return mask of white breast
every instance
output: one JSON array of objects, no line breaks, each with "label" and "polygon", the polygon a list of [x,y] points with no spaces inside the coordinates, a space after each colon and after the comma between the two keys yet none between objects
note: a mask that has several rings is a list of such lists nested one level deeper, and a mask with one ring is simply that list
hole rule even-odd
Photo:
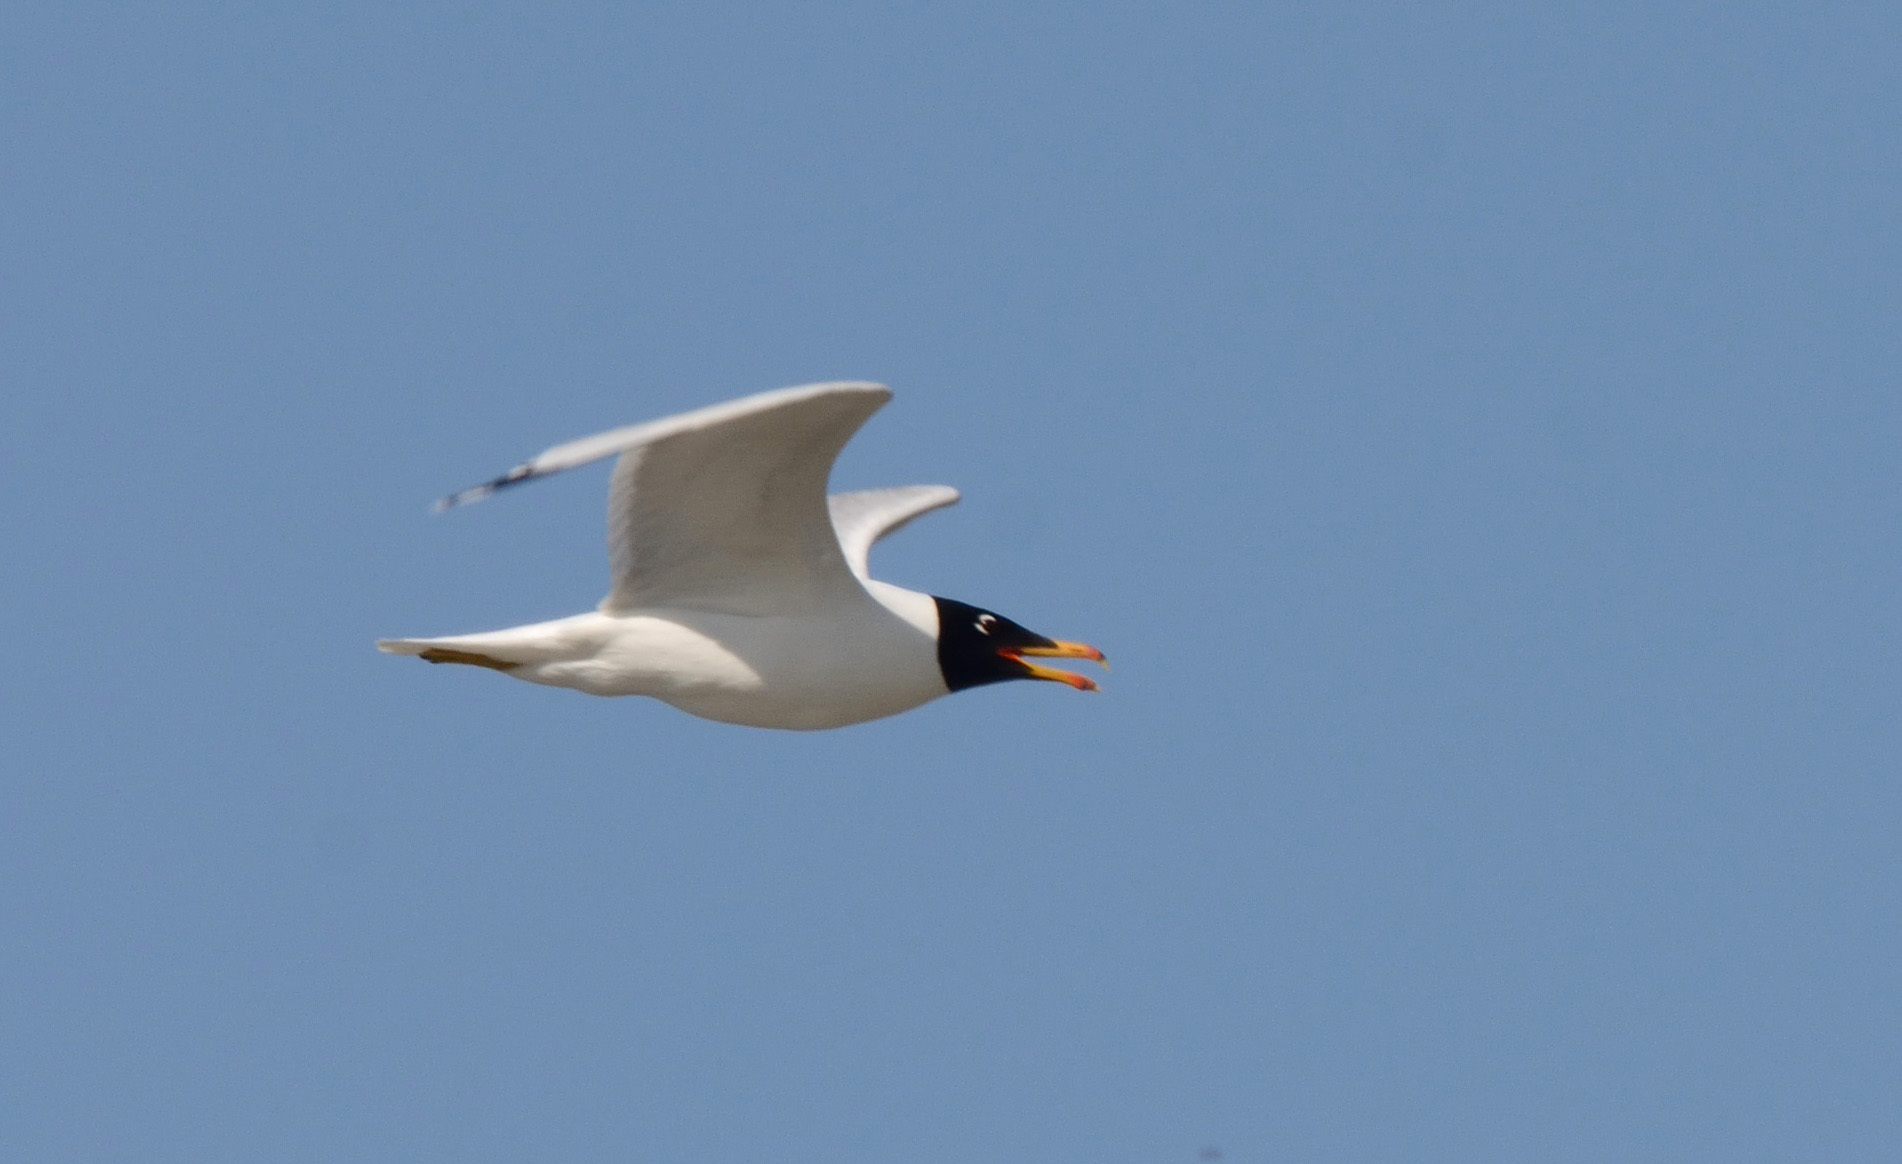
[{"label": "white breast", "polygon": [[763,727],[810,729],[835,727],[896,714],[948,693],[937,663],[935,605],[929,597],[875,582],[878,601],[863,601],[821,617],[755,617],[686,610],[650,610],[624,616],[590,614],[543,626],[564,628],[572,650],[513,672],[528,681],[605,695],[648,695],[705,718]]}]

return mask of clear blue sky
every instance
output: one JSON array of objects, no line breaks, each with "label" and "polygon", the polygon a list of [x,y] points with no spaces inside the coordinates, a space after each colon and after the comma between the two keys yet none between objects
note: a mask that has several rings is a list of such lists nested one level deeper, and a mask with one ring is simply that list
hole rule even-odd
[{"label": "clear blue sky", "polygon": [[[1897,450],[1902,449],[1902,18],[1893,4],[1434,5],[43,6],[0,16],[0,581],[9,653],[0,674],[0,1158],[39,1162],[697,1161],[1148,1164],[1346,1161],[1891,1161],[1902,1138],[1902,772]],[[374,636],[479,630],[587,609],[605,589],[600,467],[432,520],[425,504],[556,441],[767,388],[826,378],[881,379],[899,392],[840,461],[839,487],[951,482],[967,499],[879,548],[879,574],[1104,646],[1117,664],[1099,697],[1025,683],[966,693],[893,720],[821,735],[768,733],[376,654]]]}]

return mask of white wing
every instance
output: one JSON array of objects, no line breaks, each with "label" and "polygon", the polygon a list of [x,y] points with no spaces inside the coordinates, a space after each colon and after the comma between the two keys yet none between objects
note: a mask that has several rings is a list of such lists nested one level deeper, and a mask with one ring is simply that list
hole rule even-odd
[{"label": "white wing", "polygon": [[500,488],[620,453],[610,486],[608,532],[613,587],[600,606],[608,614],[655,606],[755,615],[789,615],[809,612],[863,591],[841,552],[826,500],[826,482],[838,452],[865,420],[891,397],[888,388],[867,382],[833,382],[768,392],[555,446],[491,482],[444,499],[439,508],[479,499]]},{"label": "white wing", "polygon": [[939,485],[920,485],[832,494],[828,499],[832,523],[845,558],[854,573],[861,579],[869,578],[868,557],[873,544],[926,512],[954,504],[961,498],[954,487]]}]

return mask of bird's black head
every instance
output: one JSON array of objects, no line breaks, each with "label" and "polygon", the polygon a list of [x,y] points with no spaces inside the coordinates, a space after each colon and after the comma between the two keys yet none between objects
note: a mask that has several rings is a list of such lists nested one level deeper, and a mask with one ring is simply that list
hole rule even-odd
[{"label": "bird's black head", "polygon": [[1097,690],[1097,684],[1088,677],[1024,660],[1026,656],[1089,658],[1104,663],[1103,652],[1087,644],[1054,640],[1037,634],[1005,617],[958,601],[934,596],[939,617],[938,660],[945,685],[952,691],[1013,679],[1040,679],[1062,682],[1081,690]]}]

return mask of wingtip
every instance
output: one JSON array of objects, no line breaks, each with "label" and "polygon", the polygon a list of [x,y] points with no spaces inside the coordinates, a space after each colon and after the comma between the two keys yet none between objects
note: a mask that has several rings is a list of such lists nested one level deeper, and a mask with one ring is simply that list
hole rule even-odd
[{"label": "wingtip", "polygon": [[438,499],[430,505],[430,514],[440,514],[450,509],[482,500],[503,488],[532,478],[537,475],[532,463],[517,466],[504,475]]},{"label": "wingtip", "polygon": [[482,499],[494,492],[494,487],[485,484],[439,498],[430,504],[429,511],[431,515],[439,515],[451,509]]}]

